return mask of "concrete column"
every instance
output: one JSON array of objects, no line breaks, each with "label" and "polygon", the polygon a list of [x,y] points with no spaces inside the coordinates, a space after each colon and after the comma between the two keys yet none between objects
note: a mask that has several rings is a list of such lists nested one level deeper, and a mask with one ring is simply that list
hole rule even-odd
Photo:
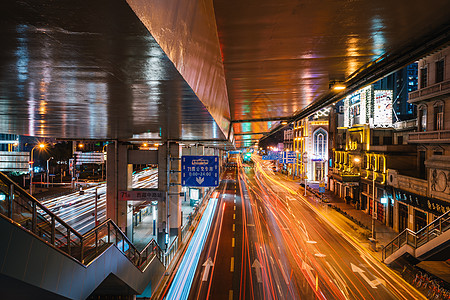
[{"label": "concrete column", "polygon": [[165,241],[165,233],[168,232],[167,219],[168,214],[166,202],[168,189],[167,186],[167,163],[168,159],[167,154],[167,144],[163,144],[158,147],[158,190],[163,191],[164,199],[158,202],[158,213],[157,236],[157,241],[160,247],[164,249]]},{"label": "concrete column", "polygon": [[131,190],[132,184],[132,165],[128,163],[128,159],[127,154],[128,146],[118,141],[117,140],[114,144],[107,147],[107,179],[106,177],[107,187],[106,214],[107,218],[111,218],[130,238],[132,225],[131,219],[132,217],[132,209],[127,208],[127,202],[118,200],[119,191]]},{"label": "concrete column", "polygon": [[181,161],[180,156],[181,152],[181,148],[179,144],[174,142],[167,142],[158,148],[158,189],[164,191],[166,196],[164,200],[166,200],[158,204],[158,242],[161,246],[165,245],[165,233],[169,233],[170,237],[179,236],[181,235],[181,200],[180,196],[181,186]]}]

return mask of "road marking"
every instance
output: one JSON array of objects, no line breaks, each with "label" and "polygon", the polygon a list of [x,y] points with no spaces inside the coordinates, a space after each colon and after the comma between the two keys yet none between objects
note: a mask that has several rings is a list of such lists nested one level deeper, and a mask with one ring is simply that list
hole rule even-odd
[{"label": "road marking", "polygon": [[234,272],[234,257],[231,257],[231,261],[230,272]]},{"label": "road marking", "polygon": [[347,299],[351,298],[349,296],[348,288],[345,282],[342,278],[327,261],[326,263],[329,269],[334,275],[335,280],[338,285],[340,289],[340,290],[344,292],[346,296],[346,300]]},{"label": "road marking", "polygon": [[235,238],[232,238],[232,247],[235,247]]},{"label": "road marking", "polygon": [[233,229],[232,229],[234,233],[235,229],[235,224],[233,224]]},{"label": "road marking", "polygon": [[208,258],[208,259],[203,265],[205,268],[202,279],[202,281],[207,281],[208,279],[209,272],[211,267],[214,265],[211,259],[211,257]]},{"label": "road marking", "polygon": [[375,277],[375,279],[371,281],[364,273],[365,271],[358,267],[352,263],[351,262],[351,267],[353,272],[358,273],[373,289],[377,289],[377,286],[381,284],[385,285],[385,282],[377,277]]},{"label": "road marking", "polygon": [[236,210],[236,206],[234,206],[234,210]]},{"label": "road marking", "polygon": [[233,219],[235,219],[235,214],[233,214]]},{"label": "road marking", "polygon": [[233,298],[233,290],[229,290],[229,300],[232,300]]},{"label": "road marking", "polygon": [[259,261],[257,260],[259,259],[255,259],[252,265],[252,268],[256,269],[255,270],[257,281],[258,283],[262,283],[261,269],[261,265]]},{"label": "road marking", "polygon": [[280,268],[283,277],[286,283],[286,285],[289,285],[289,281],[285,272],[284,268],[280,259],[278,259],[279,264],[281,269]]}]

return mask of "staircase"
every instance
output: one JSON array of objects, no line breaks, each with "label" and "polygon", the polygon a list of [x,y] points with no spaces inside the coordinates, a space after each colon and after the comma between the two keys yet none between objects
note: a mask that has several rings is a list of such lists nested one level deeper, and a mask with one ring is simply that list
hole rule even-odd
[{"label": "staircase", "polygon": [[406,229],[383,248],[382,256],[383,260],[388,265],[404,255],[408,254],[417,261],[432,260],[445,260],[449,259],[448,250],[450,243],[450,211],[447,212],[423,228],[416,232]]},{"label": "staircase", "polygon": [[[77,232],[6,176],[0,172],[0,241],[0,287],[10,295],[16,298],[28,288],[35,297],[52,295],[54,299],[85,299],[95,291],[97,295],[116,295],[127,296],[141,294],[145,291],[147,295],[155,289],[165,270],[162,251],[153,239],[142,251],[138,251],[113,221],[108,219],[83,235]],[[110,286],[121,287],[114,289]]]}]

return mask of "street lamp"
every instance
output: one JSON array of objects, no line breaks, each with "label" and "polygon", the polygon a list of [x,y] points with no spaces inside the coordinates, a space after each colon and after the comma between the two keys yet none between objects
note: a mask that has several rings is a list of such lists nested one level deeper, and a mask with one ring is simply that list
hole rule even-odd
[{"label": "street lamp", "polygon": [[305,182],[304,191],[304,196],[308,195],[307,194],[307,190],[306,192],[307,186],[307,152],[303,152],[302,157],[303,164],[304,178]]},{"label": "street lamp", "polygon": [[[51,158],[47,159],[47,190],[49,187],[49,162],[51,159],[55,159],[53,157],[49,157]],[[53,184],[52,185],[53,187]]]},{"label": "street lamp", "polygon": [[[102,177],[101,177],[103,181],[104,173],[104,168],[106,163],[105,160],[104,161],[102,165]],[[104,159],[105,147],[109,144],[105,144],[102,149],[103,159]]]},{"label": "street lamp", "polygon": [[33,178],[34,176],[34,162],[33,157],[34,149],[37,147],[41,148],[39,149],[44,149],[46,144],[40,143],[36,145],[32,148],[30,155],[30,163],[31,167],[30,178],[30,195],[32,195]]}]

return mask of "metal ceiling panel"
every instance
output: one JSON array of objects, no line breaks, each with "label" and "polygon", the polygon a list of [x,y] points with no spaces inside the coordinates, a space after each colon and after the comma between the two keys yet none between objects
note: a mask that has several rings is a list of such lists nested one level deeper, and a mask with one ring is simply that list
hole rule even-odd
[{"label": "metal ceiling panel", "polygon": [[[371,1],[353,0],[338,1],[290,0],[273,1],[249,0],[213,0],[227,83],[232,121],[292,116],[304,109],[315,101],[329,94],[329,83],[333,80],[346,81],[356,76],[373,62],[402,51],[406,46],[419,45],[425,41],[427,36],[447,26],[450,21],[450,0],[417,1],[401,0],[396,1],[382,0]],[[233,127],[236,134],[242,133],[248,128],[240,123],[234,123]],[[272,127],[268,122],[266,128]]]},{"label": "metal ceiling panel", "polygon": [[212,0],[171,0],[159,1],[137,0],[126,0],[130,5],[186,81],[214,118],[225,135],[228,135],[230,123],[230,111],[222,60],[217,33]]},{"label": "metal ceiling panel", "polygon": [[0,35],[2,43],[0,50],[0,132],[45,137],[97,139],[131,138],[142,134],[158,138],[181,139],[226,139],[208,111],[125,1],[116,0],[74,1],[62,0],[57,2],[49,0],[40,1],[26,0],[22,1],[0,1]]}]

